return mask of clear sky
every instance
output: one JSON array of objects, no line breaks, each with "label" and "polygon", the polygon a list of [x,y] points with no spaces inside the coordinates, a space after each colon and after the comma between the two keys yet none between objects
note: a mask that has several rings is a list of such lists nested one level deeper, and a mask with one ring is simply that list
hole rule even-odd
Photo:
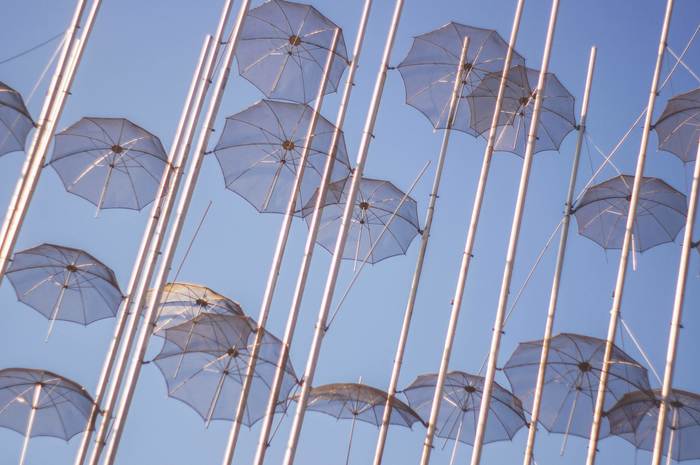
[{"label": "clear sky", "polygon": [[[215,28],[222,1],[150,0],[105,0],[59,127],[64,128],[85,116],[126,117],[159,136],[168,148],[203,38]],[[589,115],[589,136],[605,151],[610,150],[646,104],[665,4],[663,0],[613,1],[562,1],[550,68],[577,99],[578,114],[590,45],[600,47]],[[188,242],[209,201],[212,206],[179,279],[204,284],[241,303],[246,312],[256,317],[281,217],[256,213],[245,201],[224,188],[218,164],[210,158],[204,164],[183,236]],[[400,387],[405,386],[421,373],[436,372],[485,141],[456,133],[452,140]],[[366,268],[326,338],[315,384],[357,381],[386,389],[416,253],[417,240],[406,254]],[[513,154],[499,153],[494,159],[451,367],[470,372],[478,371],[489,345],[521,163]],[[111,266],[125,288],[148,211],[104,211],[95,219],[93,205],[66,192],[52,169],[44,171],[16,250],[48,242],[83,248]],[[184,404],[168,398],[161,374],[151,365],[143,370],[118,457],[119,464],[219,464],[230,423],[216,421],[206,429],[198,416]],[[115,320],[105,320],[87,327],[58,322],[48,343],[44,343],[47,320],[17,300],[8,280],[0,289],[0,367],[23,366],[51,369],[80,383],[93,392]],[[441,137],[418,111],[404,104],[403,83],[395,70],[388,77],[365,175],[388,179],[406,190],[426,161],[435,160]],[[605,337],[619,252],[604,250],[572,229],[555,330]],[[681,239],[638,255],[637,271],[629,272],[622,313],[657,369],[662,370]],[[539,251],[560,219],[575,138],[572,132],[558,153],[541,153],[535,158],[512,291],[519,289]],[[407,0],[391,62],[395,65],[407,54],[412,37],[453,21],[509,33],[516,0]],[[69,22],[73,0],[25,0],[4,2],[0,60],[62,31]],[[354,159],[393,4],[390,0],[375,0],[345,129],[349,155]],[[519,342],[541,338],[555,255],[548,251],[506,327],[499,363],[501,367]],[[296,463],[318,465],[343,462],[350,424],[316,413],[307,414]],[[693,253],[675,386],[700,392],[697,361],[700,318],[694,310],[700,302],[698,254]],[[330,257],[318,250],[291,354],[296,369],[302,373]],[[306,233],[305,223],[295,222],[269,324],[275,334],[282,332]],[[550,2],[542,0],[527,1],[517,48],[531,67],[539,68]],[[0,79],[27,96],[58,42],[0,66]],[[656,135],[651,137],[646,175],[661,177],[679,190],[688,191],[690,171],[677,158],[656,150]],[[559,456],[563,436],[541,433],[536,450],[538,464],[583,463],[586,441],[571,437],[564,456]],[[414,431],[392,428],[384,463],[417,463],[425,431],[417,426]],[[677,0],[669,38],[669,47],[680,53],[700,20],[700,4],[695,0]],[[71,464],[79,439],[66,444],[54,438],[39,438],[31,442],[27,464]],[[347,44],[353,43],[362,2],[318,0],[314,6],[343,28]],[[233,72],[216,124],[261,98],[260,92]],[[526,434],[523,428],[512,441],[487,445],[482,464],[516,463],[521,460]],[[598,464],[635,464],[634,447],[616,437],[601,441]],[[0,158],[0,205],[7,205],[24,157],[20,152]],[[357,427],[352,463],[368,463],[373,456],[377,429],[363,423]],[[0,430],[0,464],[16,462],[23,438],[11,430]],[[671,95],[699,86],[681,67],[658,99],[657,115]],[[632,172],[639,145],[638,129],[613,159],[622,172]],[[235,463],[252,461],[259,427],[242,432]],[[291,421],[286,418],[273,441],[267,463],[280,463]],[[590,146],[584,150],[579,187],[583,186],[601,159]],[[422,219],[435,163],[414,190]],[[450,447],[439,440],[432,462],[448,464]],[[700,71],[700,43],[688,51],[687,64]],[[333,120],[339,96],[327,97],[322,114]],[[46,80],[29,104],[31,113],[38,116]],[[634,358],[642,359],[627,336],[621,344]],[[344,264],[339,289],[349,280],[353,267]],[[462,445],[456,463],[467,462],[470,448]],[[154,339],[148,357],[159,350],[160,342]],[[639,452],[639,464],[649,460],[649,453]],[[616,175],[607,168],[598,180]],[[184,244],[178,251],[176,265],[183,258]],[[496,380],[508,386],[502,372]]]}]

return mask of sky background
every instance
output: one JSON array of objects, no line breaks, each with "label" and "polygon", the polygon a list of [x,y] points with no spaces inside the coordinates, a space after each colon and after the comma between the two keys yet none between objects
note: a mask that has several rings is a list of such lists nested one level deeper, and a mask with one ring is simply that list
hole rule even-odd
[{"label": "sky background", "polygon": [[[215,31],[222,0],[105,0],[58,128],[63,129],[84,116],[126,117],[157,135],[169,147],[204,35]],[[550,68],[577,99],[578,114],[590,46],[599,46],[588,120],[589,135],[605,152],[612,148],[646,104],[665,4],[662,0],[616,1],[562,1]],[[202,284],[240,302],[247,314],[257,316],[281,216],[258,214],[246,201],[224,188],[218,164],[209,156],[204,163],[175,262],[180,264],[185,249],[210,200],[213,204],[178,279]],[[455,132],[451,143],[400,385],[407,386],[417,375],[437,370],[485,141]],[[417,239],[406,254],[366,268],[325,339],[315,384],[357,381],[386,389],[418,245]],[[489,345],[522,159],[500,152],[494,158],[450,368],[478,372]],[[94,218],[94,205],[65,192],[55,172],[48,168],[43,174],[15,250],[48,242],[86,249],[113,269],[124,289],[150,208],[141,212],[109,210]],[[199,416],[182,402],[168,398],[161,374],[152,366],[145,366],[140,379],[118,457],[118,464],[219,464],[230,423],[214,421],[206,430]],[[7,279],[0,290],[0,367],[22,366],[48,369],[69,377],[93,392],[115,320],[102,320],[88,327],[58,322],[48,343],[44,343],[48,323],[41,315],[18,301]],[[418,111],[404,104],[404,89],[398,72],[390,71],[365,171],[368,177],[385,178],[406,190],[427,160],[435,161],[441,137]],[[619,253],[607,252],[572,229],[554,333],[573,332],[598,337],[605,337]],[[662,372],[681,238],[674,243],[659,246],[638,256],[638,270],[629,273],[621,311],[658,371]],[[572,132],[558,152],[540,153],[535,158],[511,292],[519,288],[546,240],[560,220],[575,139]],[[413,37],[453,21],[509,34],[516,0],[407,0],[391,60],[394,66],[406,55]],[[68,23],[74,6],[71,0],[26,0],[4,2],[0,61],[62,31]],[[354,160],[393,6],[390,0],[375,0],[344,131],[350,157]],[[544,257],[505,330],[499,363],[501,367],[520,341],[541,339],[554,261],[554,247]],[[306,417],[296,463],[314,465],[343,463],[350,424],[312,411]],[[690,391],[700,390],[697,368],[700,290],[700,256],[693,252],[675,385]],[[329,262],[329,254],[318,248],[292,348],[292,360],[298,372],[303,370]],[[269,322],[270,331],[281,336],[307,229],[303,221],[294,224]],[[542,0],[526,2],[517,48],[531,67],[539,68],[550,2]],[[27,97],[58,41],[0,67],[0,79]],[[691,170],[670,154],[656,150],[656,134],[651,135],[646,175],[659,177],[686,193]],[[564,456],[559,456],[563,436],[540,433],[535,456],[540,465],[583,463],[587,441],[571,437]],[[417,463],[425,430],[417,425],[413,431],[398,427],[391,428],[384,463]],[[669,46],[680,53],[700,20],[700,3],[694,0],[677,0],[669,37]],[[32,439],[27,464],[71,464],[79,441],[78,436],[68,444],[53,438]],[[352,48],[362,2],[320,0],[313,5],[344,29],[346,43]],[[233,71],[216,124],[262,98],[259,91]],[[485,446],[482,464],[517,463],[521,460],[527,431],[523,428],[512,441]],[[0,157],[0,206],[8,203],[25,154],[17,152]],[[619,438],[608,438],[600,443],[599,464],[634,464],[634,447]],[[369,463],[374,453],[377,429],[369,424],[357,425],[351,463]],[[657,101],[656,117],[670,96],[697,87],[698,83],[680,67]],[[18,458],[23,436],[0,428],[0,464],[11,464]],[[641,132],[636,129],[613,160],[624,173],[633,171]],[[234,463],[249,463],[253,458],[259,427],[242,431]],[[582,188],[602,158],[589,146],[583,152],[578,188]],[[291,420],[286,418],[274,439],[266,462],[280,463]],[[435,162],[413,191],[423,219]],[[437,440],[432,464],[447,464],[452,444]],[[49,79],[44,80],[27,106],[36,118]],[[700,43],[688,51],[687,64],[700,71]],[[333,121],[339,96],[328,96],[322,113]],[[338,294],[353,273],[351,264],[343,264]],[[627,336],[620,344],[631,356],[642,359]],[[467,462],[471,448],[460,446],[456,463]],[[151,341],[149,359],[160,349],[160,339]],[[597,179],[601,181],[617,174],[609,167]],[[649,461],[649,453],[639,452],[638,463]],[[508,387],[501,371],[496,380]]]}]

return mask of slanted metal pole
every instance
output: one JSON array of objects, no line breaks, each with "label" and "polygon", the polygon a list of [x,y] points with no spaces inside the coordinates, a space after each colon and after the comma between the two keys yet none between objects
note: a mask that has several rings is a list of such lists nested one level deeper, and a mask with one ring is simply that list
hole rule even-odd
[{"label": "slanted metal pole", "polygon": [[673,385],[673,379],[678,342],[682,325],[682,316],[688,270],[693,239],[698,197],[698,192],[700,181],[700,141],[699,139],[694,168],[685,227],[674,299],[671,325],[668,343],[666,361],[659,408],[652,460],[652,465],[660,465],[663,454],[666,424],[666,419],[670,401],[670,397]]},{"label": "slanted metal pole", "polygon": [[581,151],[585,135],[589,101],[597,50],[595,46],[591,48],[578,128],[578,133],[564,209],[561,232],[547,314],[543,343],[536,382],[524,459],[524,465],[532,465],[535,441],[537,433],[537,425],[539,420],[541,401],[549,353],[555,315],[557,307],[561,277],[563,270],[571,218],[573,211],[573,203]]},{"label": "slanted metal pole", "polygon": [[[144,313],[144,319],[126,379],[126,386],[116,412],[110,439],[107,446],[103,465],[113,465],[119,445],[142,366],[142,362],[154,327],[163,292],[194,190],[209,139],[214,129],[215,122],[228,79],[241,30],[250,5],[250,0],[243,0],[228,42],[228,47],[221,61],[221,66],[203,125],[200,132],[183,190],[179,200],[175,218],[172,224],[153,288]],[[143,286],[139,293],[143,295],[145,291]]]},{"label": "slanted metal pole", "polygon": [[436,383],[428,425],[422,451],[421,465],[428,465],[433,446],[433,442],[442,398],[442,393],[448,369],[465,287],[472,255],[473,248],[492,157],[494,151],[499,121],[506,84],[511,66],[513,51],[517,38],[524,4],[524,0],[518,0],[515,13],[507,52],[504,63],[490,128],[470,220],[455,293],[452,303],[452,308]]},{"label": "slanted metal pole", "polygon": [[232,461],[241,426],[246,413],[248,396],[256,375],[255,371],[258,357],[266,331],[265,329],[278,279],[294,214],[297,209],[297,203],[316,128],[323,102],[329,76],[336,56],[335,51],[342,30],[336,27],[331,41],[311,116],[305,137],[305,145],[301,154],[290,195],[278,236],[272,263],[269,272],[266,287],[261,305],[257,322],[258,326],[240,394],[235,417],[229,434],[225,449],[223,464],[229,465]]},{"label": "slanted metal pole", "polygon": [[0,283],[1,283],[11,259],[19,233],[40,177],[47,151],[53,137],[56,125],[61,116],[67,97],[70,93],[74,78],[101,4],[101,0],[94,0],[85,22],[80,39],[75,38],[77,33],[86,1],[78,2],[71,25],[66,34],[64,44],[40,118],[40,125],[33,137],[15,192],[8,208],[0,235]]},{"label": "slanted metal pole", "polygon": [[[168,194],[167,190],[170,184],[171,176],[176,162],[175,158],[182,143],[184,128],[191,116],[195,94],[204,80],[205,60],[211,54],[212,36],[206,36],[204,43],[174,138],[170,152],[167,165],[162,176],[154,204],[144,232],[126,291],[126,295],[120,307],[113,335],[105,357],[95,393],[94,403],[88,419],[87,427],[82,437],[74,463],[76,465],[82,465],[87,455],[89,445],[104,396],[110,381],[112,371],[130,314],[129,310],[136,285],[140,282],[143,269],[147,261],[147,256],[160,214],[160,209],[162,201]],[[139,319],[132,317],[129,333],[133,334]],[[107,416],[103,418],[103,423],[110,423],[111,418]],[[214,57],[208,59],[213,63]],[[103,444],[102,440],[97,444]]]},{"label": "slanted metal pole", "polygon": [[434,213],[439,193],[440,184],[451,133],[461,93],[467,73],[465,68],[469,46],[469,36],[465,36],[463,42],[460,56],[455,74],[455,78],[449,105],[447,122],[438,156],[436,168],[428,205],[414,272],[409,292],[408,302],[405,309],[404,316],[387,392],[387,397],[378,436],[373,465],[380,465],[382,461],[392,413],[394,401],[406,346],[425,257],[427,250]]},{"label": "slanted metal pole", "polygon": [[351,221],[358,189],[361,181],[369,149],[380,104],[395,38],[403,7],[403,0],[396,0],[394,10],[374,88],[356,160],[356,165],[347,197],[342,219],[331,262],[315,329],[312,344],[308,358],[302,385],[284,459],[284,465],[292,465],[294,460],[309,397],[324,335],[326,331],[326,321],[332,302],[343,253]]},{"label": "slanted metal pole", "polygon": [[31,408],[27,423],[27,426],[25,431],[25,435],[19,461],[19,465],[23,465],[24,464],[30,440],[33,427],[42,389],[42,383],[36,383],[33,391],[33,395],[31,403]]},{"label": "slanted metal pole", "polygon": [[659,91],[659,81],[673,8],[674,0],[667,0],[667,4],[657,54],[657,58],[648,101],[635,173],[624,237],[615,287],[604,356],[596,400],[587,453],[586,465],[593,465],[595,461],[602,417],[604,408],[607,384],[609,373],[608,369],[611,359],[623,294],[632,237],[633,229],[635,223],[641,183],[643,178],[649,136],[656,98]]},{"label": "slanted metal pole", "polygon": [[[326,199],[336,159],[338,144],[344,123],[347,108],[354,84],[354,79],[358,64],[372,3],[372,0],[365,0],[353,51],[352,60],[349,67],[335,123],[335,127],[319,187],[302,260],[293,298],[290,308],[274,378],[270,390],[268,401],[254,461],[255,465],[263,465],[269,443],[277,402],[284,377],[297,320],[311,264],[317,237],[321,222],[321,215]],[[229,462],[224,461],[224,465],[228,465]]]}]

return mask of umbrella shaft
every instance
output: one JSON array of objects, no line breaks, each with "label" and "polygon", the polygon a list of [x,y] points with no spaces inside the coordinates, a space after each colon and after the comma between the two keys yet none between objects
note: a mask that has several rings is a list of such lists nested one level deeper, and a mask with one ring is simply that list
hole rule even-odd
[{"label": "umbrella shaft", "polygon": [[42,387],[41,383],[36,383],[34,387],[32,400],[31,403],[31,408],[28,419],[19,461],[19,465],[23,465],[24,464],[31,436],[35,420],[37,410],[41,393]]}]

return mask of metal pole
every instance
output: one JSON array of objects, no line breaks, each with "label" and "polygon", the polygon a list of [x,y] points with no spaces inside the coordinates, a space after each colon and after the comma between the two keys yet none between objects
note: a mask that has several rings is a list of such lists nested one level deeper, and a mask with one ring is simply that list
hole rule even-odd
[{"label": "metal pole", "polygon": [[622,299],[626,275],[633,229],[635,222],[641,182],[643,177],[649,136],[656,98],[659,90],[659,79],[663,61],[673,8],[674,0],[667,0],[667,4],[657,54],[657,58],[649,96],[642,134],[635,175],[626,224],[612,306],[602,368],[600,377],[589,441],[586,465],[594,465],[596,456],[598,440],[605,401],[607,382],[609,374],[608,365],[610,364]]},{"label": "metal pole", "polygon": [[[297,320],[311,264],[317,237],[321,222],[321,215],[326,199],[336,158],[338,141],[342,133],[347,107],[354,85],[354,78],[359,62],[360,55],[372,3],[372,0],[365,0],[353,51],[352,60],[349,67],[336,119],[334,132],[321,181],[317,193],[316,202],[306,241],[304,253],[288,317],[274,379],[270,391],[266,412],[260,434],[254,462],[255,465],[262,465],[267,451],[280,389],[286,372],[284,368],[287,364]],[[231,463],[224,460],[224,465]]]},{"label": "metal pole", "polygon": [[663,454],[663,448],[666,424],[666,419],[669,406],[669,398],[672,389],[676,355],[681,326],[688,268],[691,254],[700,180],[700,140],[699,142],[695,162],[692,181],[683,241],[675,293],[664,375],[661,393],[661,401],[659,409],[652,459],[652,465],[660,465]]},{"label": "metal pole", "polygon": [[350,461],[352,444],[353,440],[354,433],[357,415],[353,415],[351,426],[350,433],[347,450],[346,454],[346,458],[345,465],[349,465]]},{"label": "metal pole", "polygon": [[336,242],[316,325],[300,394],[297,403],[297,407],[284,459],[284,465],[292,465],[294,460],[303,422],[323,339],[326,329],[326,321],[332,302],[343,253],[348,233],[357,193],[363,173],[371,141],[385,83],[390,59],[403,7],[403,0],[396,0],[395,6],[371,100],[356,160],[356,164],[347,198],[340,228]]},{"label": "metal pole", "polygon": [[509,43],[508,51],[505,58],[495,106],[483,160],[463,254],[449,322],[439,370],[425,439],[422,451],[421,465],[428,465],[433,446],[433,441],[442,398],[442,390],[444,386],[461,307],[463,295],[472,255],[473,248],[492,157],[494,150],[497,134],[499,117],[501,110],[506,84],[511,66],[513,50],[517,39],[524,4],[524,0],[518,0],[514,17]]},{"label": "metal pole", "polygon": [[459,61],[457,67],[449,106],[447,122],[438,156],[436,168],[428,205],[416,263],[410,289],[397,348],[393,364],[382,421],[380,426],[374,458],[374,465],[381,465],[390,423],[391,416],[406,345],[426,253],[428,245],[433,218],[439,193],[440,184],[452,128],[465,78],[465,68],[469,45],[469,37],[465,36],[463,42]]},{"label": "metal pole", "polygon": [[[175,163],[175,156],[181,146],[183,130],[190,116],[196,89],[200,89],[200,84],[203,80],[204,62],[211,50],[212,36],[206,36],[204,43],[177,128],[170,151],[168,163],[161,179],[156,199],[152,208],[129,280],[127,291],[119,312],[112,339],[108,348],[97,385],[94,402],[88,421],[87,427],[80,443],[74,464],[82,465],[86,457],[93,431],[110,378],[119,347],[123,338],[130,312],[129,312],[135,287],[139,283],[157,223],[160,216],[160,209],[162,200],[166,195]],[[138,318],[132,318],[131,323],[133,327],[138,324]],[[103,422],[108,423],[110,418],[105,416]],[[130,328],[130,334],[134,331]]]},{"label": "metal pole", "polygon": [[269,314],[281,267],[294,214],[297,209],[297,201],[313,139],[323,102],[329,76],[335,56],[335,50],[341,33],[340,29],[336,28],[333,35],[324,66],[321,81],[318,88],[314,106],[305,137],[305,144],[299,161],[295,178],[278,236],[272,263],[269,272],[266,287],[261,305],[257,322],[258,326],[240,394],[235,417],[226,444],[223,461],[223,465],[229,465],[232,461],[241,427],[246,412],[248,396],[256,375],[255,371],[258,357],[266,331],[265,327]]},{"label": "metal pole", "polygon": [[578,128],[578,133],[564,209],[561,232],[549,302],[542,348],[535,389],[523,465],[531,465],[533,459],[534,447],[537,431],[543,389],[556,309],[558,301],[560,282],[563,269],[573,206],[573,202],[579,166],[580,157],[585,135],[589,101],[597,50],[595,46],[591,47]]},{"label": "metal pole", "polygon": [[[174,219],[153,288],[144,313],[144,319],[126,379],[126,387],[118,406],[113,424],[112,435],[108,444],[103,465],[113,465],[121,438],[142,365],[142,361],[146,351],[155,322],[163,291],[192,197],[210,135],[214,130],[215,122],[228,79],[241,30],[250,5],[250,0],[243,0],[228,42],[228,47],[221,62],[222,63],[203,126],[200,131],[198,141],[194,151],[193,157]],[[141,294],[145,293],[141,288]]]},{"label": "metal pole", "polygon": [[[101,4],[101,0],[95,0],[87,16],[80,39],[74,39],[75,49],[70,43],[67,50],[65,43],[59,62],[61,75],[55,76],[55,87],[51,91],[50,101],[46,110],[45,117],[35,135],[13,198],[9,206],[0,236],[1,243],[0,250],[0,284],[9,264],[21,228],[39,179],[49,145],[53,137],[56,125],[62,114],[66,99],[70,92],[74,78]],[[73,21],[66,37],[74,38],[79,27],[79,20],[85,7],[84,2],[79,2]]]},{"label": "metal pole", "polygon": [[31,407],[24,438],[19,461],[19,465],[23,465],[25,460],[29,444],[37,410],[41,392],[42,388],[42,383],[36,383],[33,392]]}]

